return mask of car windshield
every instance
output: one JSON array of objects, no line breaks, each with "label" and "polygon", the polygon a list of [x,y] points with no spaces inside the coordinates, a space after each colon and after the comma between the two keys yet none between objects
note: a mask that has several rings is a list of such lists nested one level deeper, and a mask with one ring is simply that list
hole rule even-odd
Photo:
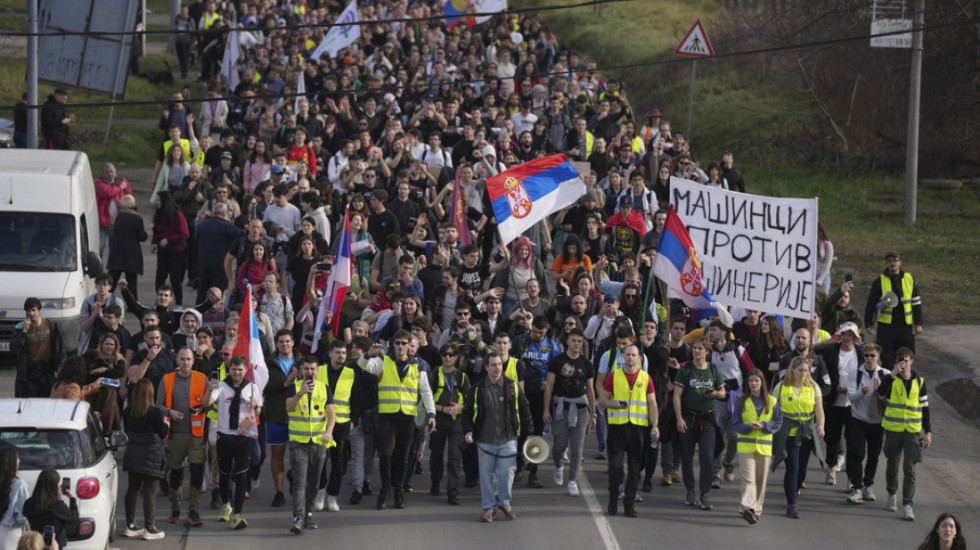
[{"label": "car windshield", "polygon": [[38,430],[31,428],[5,428],[0,431],[0,444],[7,444],[16,448],[21,462],[20,470],[40,470],[47,467],[58,469],[73,469],[80,468],[84,466],[82,443],[78,432],[73,430]]},{"label": "car windshield", "polygon": [[45,272],[74,271],[77,265],[75,219],[72,215],[29,212],[2,212],[0,216],[0,271],[41,271]]}]

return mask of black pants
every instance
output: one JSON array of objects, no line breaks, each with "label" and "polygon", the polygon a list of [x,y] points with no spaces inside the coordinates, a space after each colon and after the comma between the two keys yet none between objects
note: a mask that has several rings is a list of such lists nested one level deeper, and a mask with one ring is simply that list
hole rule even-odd
[{"label": "black pants", "polygon": [[[877,330],[876,343],[882,348],[881,353],[881,359],[882,367],[890,370],[894,367],[895,355],[897,348],[906,347],[915,352],[915,346],[914,331],[913,327],[906,325],[898,325],[878,323]],[[904,314],[901,311],[893,313],[893,315],[902,315]]]},{"label": "black pants", "polygon": [[[869,487],[873,484],[877,469],[878,461],[883,445],[884,430],[880,424],[869,424],[850,416],[847,425],[847,462],[846,467],[848,477],[851,487]],[[866,457],[867,461],[863,468],[863,478],[862,475],[862,463]]]},{"label": "black pants", "polygon": [[228,504],[231,500],[230,480],[235,480],[235,490],[233,504],[233,512],[237,514],[242,510],[247,489],[246,479],[251,463],[253,444],[253,440],[249,437],[238,435],[218,434],[217,445],[218,462],[220,471],[219,484],[220,495],[223,504]]},{"label": "black pants", "polygon": [[[523,453],[520,452],[526,439],[527,435],[542,435],[544,426],[543,421],[543,415],[544,395],[543,391],[528,391],[526,394],[531,411],[533,426],[531,434],[522,434],[518,442],[518,448],[519,450],[517,458],[518,469],[520,470],[524,463]],[[537,472],[538,464],[530,464],[529,471],[535,473]]]},{"label": "black pants", "polygon": [[438,429],[431,432],[429,441],[431,453],[430,458],[430,473],[433,487],[439,487],[444,473],[444,456],[448,447],[448,462],[447,495],[451,496],[458,495],[458,489],[464,441],[464,436],[461,424],[458,420],[444,429]]},{"label": "black pants", "polygon": [[128,486],[125,497],[125,512],[127,524],[134,523],[136,510],[137,500],[141,494],[143,498],[143,505],[144,525],[146,526],[155,524],[155,504],[156,494],[159,488],[159,478],[135,472],[128,472]]},{"label": "black pants", "polygon": [[380,455],[379,463],[382,488],[401,490],[401,484],[405,478],[405,473],[409,452],[411,448],[415,429],[414,417],[399,413],[379,414],[376,447]]},{"label": "black pants", "polygon": [[346,473],[347,461],[347,443],[351,422],[335,424],[333,435],[336,446],[330,447],[327,452],[327,457],[329,461],[329,470],[325,461],[320,480],[319,489],[327,488],[327,495],[337,497],[339,494],[343,477]]},{"label": "black pants", "polygon": [[192,280],[199,277],[199,259],[197,256],[197,250],[198,246],[195,228],[193,221],[189,221],[188,224],[189,236],[187,240],[187,250],[185,260],[186,271],[188,280]]},{"label": "black pants", "polygon": [[[641,463],[644,457],[644,447],[648,447],[646,433],[646,428],[630,424],[624,425],[610,425],[607,430],[608,473],[609,479],[609,495],[610,499],[618,498],[619,487],[623,480],[623,463],[625,458],[627,469],[625,486],[624,502],[630,503],[634,501],[640,478]],[[710,476],[711,469],[709,460],[708,472]]]},{"label": "black pants", "polygon": [[157,264],[155,280],[155,288],[158,288],[164,284],[169,276],[170,284],[173,290],[174,299],[178,305],[182,305],[182,286],[186,255],[184,250],[174,251],[158,250],[157,257]]},{"label": "black pants", "polygon": [[121,274],[125,273],[125,277],[129,287],[128,287],[132,294],[134,299],[138,300],[138,273],[120,270],[110,270],[109,272],[113,279],[113,285],[110,291],[110,293],[114,292],[118,283]]},{"label": "black pants", "polygon": [[830,406],[826,408],[826,414],[825,435],[824,440],[826,444],[826,459],[828,466],[833,467],[836,463],[838,458],[842,453],[840,445],[847,423],[851,416],[851,407]]},{"label": "black pants", "polygon": [[223,264],[211,265],[202,265],[199,266],[199,283],[197,291],[196,302],[199,304],[205,301],[208,289],[212,287],[216,287],[224,291],[228,286],[227,276],[225,272]]},{"label": "black pants", "polygon": [[175,41],[175,48],[179,63],[181,77],[186,79],[190,60],[190,42],[187,43]]},{"label": "black pants", "polygon": [[694,417],[685,416],[687,431],[683,434],[679,434],[681,440],[682,456],[681,467],[684,485],[688,491],[694,490],[694,468],[693,463],[696,445],[698,447],[699,463],[699,480],[698,487],[701,494],[706,494],[710,492],[713,473],[713,461],[716,439],[715,425],[713,421],[713,411],[706,411],[705,413]]}]

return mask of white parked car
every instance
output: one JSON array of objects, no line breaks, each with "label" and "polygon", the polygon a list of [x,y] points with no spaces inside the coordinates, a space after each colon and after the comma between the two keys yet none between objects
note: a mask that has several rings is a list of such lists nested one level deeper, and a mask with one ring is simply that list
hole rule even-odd
[{"label": "white parked car", "polygon": [[69,479],[78,502],[80,522],[78,535],[69,539],[68,550],[104,550],[115,537],[115,516],[119,479],[122,473],[113,455],[115,448],[125,444],[126,436],[121,432],[113,432],[110,438],[104,438],[101,424],[92,412],[87,402],[59,399],[0,399],[0,442],[16,447],[20,460],[19,477],[26,482],[32,492],[41,470],[47,467],[55,468],[61,477]]}]

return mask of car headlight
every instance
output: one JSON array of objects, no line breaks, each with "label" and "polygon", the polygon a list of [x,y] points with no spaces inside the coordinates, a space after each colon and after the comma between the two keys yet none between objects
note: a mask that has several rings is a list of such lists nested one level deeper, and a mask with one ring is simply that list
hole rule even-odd
[{"label": "car headlight", "polygon": [[41,299],[41,308],[46,309],[65,310],[75,308],[75,297],[65,297],[61,298]]}]

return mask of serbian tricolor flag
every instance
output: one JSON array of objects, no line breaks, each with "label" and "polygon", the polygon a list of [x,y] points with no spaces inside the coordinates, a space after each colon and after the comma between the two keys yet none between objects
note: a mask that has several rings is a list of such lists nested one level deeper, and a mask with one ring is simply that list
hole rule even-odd
[{"label": "serbian tricolor flag", "polygon": [[486,186],[498,228],[501,243],[506,245],[536,223],[564,207],[574,203],[587,191],[577,171],[563,154],[556,154],[526,162],[486,180]]},{"label": "serbian tricolor flag", "polygon": [[472,241],[469,226],[466,215],[467,209],[466,196],[462,193],[459,175],[461,168],[457,168],[451,196],[449,218],[457,230],[459,240],[465,245],[469,245]]},{"label": "serbian tricolor flag", "polygon": [[246,374],[246,379],[256,384],[263,391],[270,377],[261,347],[261,343],[252,302],[254,298],[252,292],[251,285],[247,285],[244,301],[237,331],[237,338],[233,352],[234,355],[243,355],[248,359],[249,369]]},{"label": "serbian tricolor flag", "polygon": [[333,335],[337,337],[339,333],[340,311],[351,283],[352,270],[349,222],[349,209],[345,214],[344,228],[340,234],[335,259],[324,290],[322,300],[317,315],[311,353],[315,353],[318,347],[327,311],[332,313],[330,326]]},{"label": "serbian tricolor flag", "polygon": [[671,205],[668,211],[667,219],[658,244],[656,257],[652,269],[653,274],[674,290],[687,306],[693,309],[713,308],[718,310],[719,315],[728,328],[732,326],[732,318],[725,307],[713,299],[703,281],[703,271],[693,243],[685,226]]}]

